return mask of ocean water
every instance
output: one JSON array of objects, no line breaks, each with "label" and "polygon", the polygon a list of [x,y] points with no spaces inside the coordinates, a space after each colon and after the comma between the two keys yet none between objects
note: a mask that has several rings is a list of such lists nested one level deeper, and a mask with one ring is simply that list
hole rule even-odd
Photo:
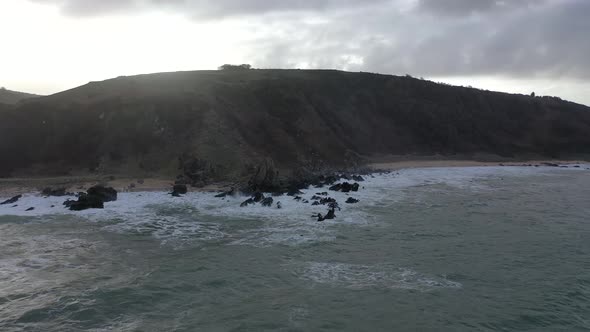
[{"label": "ocean water", "polygon": [[[361,201],[354,205],[343,204],[347,194],[330,192],[343,206],[334,221],[318,222],[310,214],[327,210],[294,201],[292,197],[275,197],[284,208],[238,207],[243,198],[220,199],[204,193],[192,193],[177,199],[163,193],[121,193],[118,201],[106,204],[106,209],[71,213],[60,206],[64,199],[26,195],[16,207],[0,206],[0,331],[432,331],[590,331],[590,166],[582,164],[580,168],[508,167],[411,169],[367,178],[360,192],[349,194]],[[308,198],[323,189],[309,189],[304,196]]]}]

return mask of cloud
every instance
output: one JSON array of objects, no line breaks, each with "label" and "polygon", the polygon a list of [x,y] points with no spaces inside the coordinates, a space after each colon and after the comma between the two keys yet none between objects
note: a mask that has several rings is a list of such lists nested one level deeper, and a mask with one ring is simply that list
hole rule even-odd
[{"label": "cloud", "polygon": [[483,13],[507,11],[523,8],[531,7],[545,3],[545,0],[443,0],[418,0],[417,10],[436,14],[455,15],[465,15],[477,13]]},{"label": "cloud", "polygon": [[30,0],[59,6],[65,14],[77,16],[120,14],[133,15],[140,11],[165,10],[184,14],[194,20],[225,24],[223,19],[229,18],[240,30],[250,32],[248,40],[234,40],[250,52],[243,57],[259,67],[335,68],[432,77],[473,76],[504,76],[516,78],[567,78],[584,80],[590,78],[590,44],[586,35],[590,28],[590,1],[584,0],[369,0],[304,0],[294,1],[260,0],[244,1],[238,0]]},{"label": "cloud", "polygon": [[[513,5],[510,10],[493,8],[498,2],[483,1],[459,8],[459,4],[466,4],[472,1],[457,1],[452,14],[433,16],[433,11],[423,8],[429,1],[422,0],[412,11],[412,16],[394,7],[361,10],[324,16],[329,23],[318,25],[307,25],[290,21],[280,34],[268,38],[256,64],[263,66],[269,62],[278,67],[300,64],[310,67],[324,66],[338,68],[400,74],[408,73],[419,76],[468,76],[472,75],[503,76],[522,78],[559,78],[590,79],[590,44],[587,40],[587,33],[590,29],[590,21],[586,18],[590,11],[590,1],[536,1],[534,5],[529,1],[519,2],[521,6]],[[478,15],[457,16],[458,12],[472,12],[477,9]]]},{"label": "cloud", "polygon": [[321,11],[333,9],[355,7],[370,4],[392,2],[385,0],[366,0],[361,3],[355,0],[305,0],[293,1],[271,0],[252,0],[248,1],[236,0],[218,0],[214,1],[204,0],[29,0],[34,2],[57,5],[65,14],[73,16],[95,16],[126,13],[148,10],[169,10],[187,14],[188,16],[200,19],[213,19],[241,15],[252,15],[276,12],[303,11]]}]

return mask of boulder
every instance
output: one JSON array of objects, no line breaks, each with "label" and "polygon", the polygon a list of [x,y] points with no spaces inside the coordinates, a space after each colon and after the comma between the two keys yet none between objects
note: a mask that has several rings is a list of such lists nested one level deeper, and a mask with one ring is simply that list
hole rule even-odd
[{"label": "boulder", "polygon": [[229,191],[223,192],[217,195],[214,196],[217,198],[223,198],[229,196],[233,196],[235,193],[235,189],[233,188],[232,187]]},{"label": "boulder", "polygon": [[118,200],[117,199],[117,191],[110,187],[99,186],[95,186],[88,189],[87,193],[78,193],[78,200],[67,200],[62,204],[71,210],[75,211],[79,211],[89,209],[100,209],[104,208],[104,203]]},{"label": "boulder", "polygon": [[26,211],[32,211],[36,208],[33,207],[31,207],[25,210]]},{"label": "boulder", "polygon": [[359,200],[357,199],[355,199],[351,197],[349,197],[346,201],[345,203],[350,204],[355,204],[359,202]]},{"label": "boulder", "polygon": [[117,199],[117,191],[111,187],[106,187],[98,185],[90,188],[86,191],[89,196],[95,196],[104,202],[102,203],[107,202],[116,201]]},{"label": "boulder", "polygon": [[263,201],[265,198],[265,196],[260,192],[256,192],[253,196],[252,198],[254,202],[258,203],[259,202]]},{"label": "boulder", "polygon": [[365,180],[362,176],[358,175],[353,175],[352,178],[354,181],[361,182],[365,181]]},{"label": "boulder", "polygon": [[254,200],[251,198],[250,198],[246,200],[240,204],[240,207],[245,207],[252,204],[255,204]]},{"label": "boulder", "polygon": [[328,212],[324,217],[324,219],[328,220],[329,219],[335,219],[336,215],[335,214],[335,209],[333,208],[328,211]]},{"label": "boulder", "polygon": [[280,201],[276,203],[276,208],[278,209],[282,209],[282,205]]},{"label": "boulder", "polygon": [[66,207],[73,211],[80,211],[88,209],[104,209],[104,201],[98,196],[85,194],[78,197],[77,201],[72,200],[68,200],[63,203]]},{"label": "boulder", "polygon": [[3,205],[12,204],[16,202],[21,198],[22,198],[22,195],[18,195],[9,199],[4,201],[5,202],[0,203],[0,205]]},{"label": "boulder", "polygon": [[178,197],[182,194],[186,194],[188,191],[187,186],[184,184],[175,184],[173,187],[172,193],[171,193],[173,197]]},{"label": "boulder", "polygon": [[264,198],[261,202],[262,206],[269,207],[271,207],[273,205],[273,201],[274,201],[272,197],[268,197]]}]

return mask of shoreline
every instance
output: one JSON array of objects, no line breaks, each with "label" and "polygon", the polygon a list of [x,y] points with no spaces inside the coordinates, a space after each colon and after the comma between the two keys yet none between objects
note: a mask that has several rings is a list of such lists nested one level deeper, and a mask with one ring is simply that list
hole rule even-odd
[{"label": "shoreline", "polygon": [[[10,197],[22,194],[41,194],[41,190],[48,187],[55,188],[66,188],[67,192],[75,193],[86,190],[94,185],[101,184],[112,187],[119,192],[155,192],[170,191],[174,183],[174,179],[166,179],[159,177],[137,177],[123,176],[119,177],[106,175],[94,175],[92,176],[30,177],[24,178],[0,178],[0,197]],[[426,168],[484,167],[499,167],[503,166],[514,167],[531,167],[548,166],[547,164],[567,165],[590,164],[586,161],[558,160],[541,160],[501,162],[484,162],[472,160],[403,160],[401,161],[370,163],[365,166],[367,170],[376,173],[386,171],[397,171],[405,169]],[[219,192],[228,190],[233,185],[228,182],[220,182],[197,188],[189,188],[189,191],[202,192]]]}]

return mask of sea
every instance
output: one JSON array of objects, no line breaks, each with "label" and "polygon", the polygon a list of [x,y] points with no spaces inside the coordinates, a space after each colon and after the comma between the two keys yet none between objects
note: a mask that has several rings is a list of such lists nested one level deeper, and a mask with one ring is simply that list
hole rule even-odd
[{"label": "sea", "polygon": [[[105,204],[105,209],[71,212],[62,206],[63,197],[44,198],[34,193],[24,196],[16,205],[0,205],[0,331],[477,331],[590,331],[590,164],[565,167],[484,167],[411,169],[367,175],[358,193],[328,193],[341,203],[335,219],[319,222],[312,214],[328,212],[326,206],[313,206],[287,196],[273,197],[283,208],[255,206],[239,207],[244,197],[215,198],[214,194],[193,192],[177,199],[164,192],[120,193],[118,201]],[[301,196],[306,200],[328,188],[310,188]],[[357,204],[343,203],[349,196],[359,200]]]}]

